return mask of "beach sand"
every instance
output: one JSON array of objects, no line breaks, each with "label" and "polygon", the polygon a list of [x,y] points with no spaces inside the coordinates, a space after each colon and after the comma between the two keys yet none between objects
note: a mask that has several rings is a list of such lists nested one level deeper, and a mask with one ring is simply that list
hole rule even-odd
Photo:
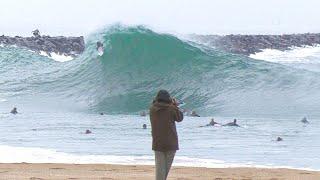
[{"label": "beach sand", "polygon": [[[82,179],[86,180],[95,179],[125,179],[148,180],[154,179],[154,166],[130,165],[119,165],[97,164],[40,164],[18,163],[16,164],[0,164],[0,179],[27,179],[31,180],[50,179]],[[173,167],[170,172],[168,179],[186,180],[193,179],[216,180],[239,180],[284,180],[282,179],[291,180],[320,180],[320,172],[288,169],[275,169],[253,168],[215,168]]]}]

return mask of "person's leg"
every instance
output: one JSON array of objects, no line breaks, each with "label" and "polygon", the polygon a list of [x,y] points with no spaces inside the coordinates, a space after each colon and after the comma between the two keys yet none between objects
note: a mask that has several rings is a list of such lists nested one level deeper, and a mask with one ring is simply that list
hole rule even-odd
[{"label": "person's leg", "polygon": [[156,180],[166,180],[167,169],[166,165],[167,166],[165,153],[163,152],[158,151],[154,151],[155,153],[155,162],[156,168],[155,166],[156,172]]},{"label": "person's leg", "polygon": [[170,151],[166,152],[166,179],[168,175],[172,164],[175,156],[176,151]]}]

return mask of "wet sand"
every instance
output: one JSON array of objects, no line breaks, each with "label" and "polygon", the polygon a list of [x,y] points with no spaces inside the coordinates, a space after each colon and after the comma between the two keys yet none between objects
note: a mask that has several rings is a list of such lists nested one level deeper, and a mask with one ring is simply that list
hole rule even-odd
[{"label": "wet sand", "polygon": [[[85,180],[92,179],[125,179],[148,180],[154,179],[154,166],[132,165],[120,165],[98,164],[40,164],[18,163],[16,164],[0,164],[0,179],[27,179],[31,180],[52,179],[81,179]],[[214,180],[271,180],[320,180],[320,172],[314,171],[295,170],[289,169],[275,169],[253,168],[212,168],[190,167],[173,167],[170,172],[168,179],[187,180],[193,179]]]}]

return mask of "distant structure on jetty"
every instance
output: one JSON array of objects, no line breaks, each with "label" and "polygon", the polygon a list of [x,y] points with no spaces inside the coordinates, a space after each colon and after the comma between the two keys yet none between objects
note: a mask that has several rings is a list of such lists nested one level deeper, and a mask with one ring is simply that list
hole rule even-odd
[{"label": "distant structure on jetty", "polygon": [[43,51],[50,55],[50,53],[54,53],[74,57],[80,54],[84,51],[85,47],[84,38],[83,36],[77,37],[72,37],[56,36],[58,37],[42,36],[40,35],[40,31],[37,29],[33,31],[32,32],[33,36],[31,37],[23,37],[17,36],[13,37],[5,36],[4,35],[0,36],[0,44],[7,45],[15,45],[19,47],[24,47],[34,51],[39,52]]},{"label": "distant structure on jetty", "polygon": [[250,55],[255,53],[260,52],[264,49],[275,49],[283,51],[288,49],[294,46],[298,47],[305,46],[312,46],[320,43],[320,33],[307,33],[303,34],[296,34],[274,35],[227,35],[223,36],[215,35],[191,35],[191,37],[201,42],[217,48],[224,51],[229,52],[236,54]]}]

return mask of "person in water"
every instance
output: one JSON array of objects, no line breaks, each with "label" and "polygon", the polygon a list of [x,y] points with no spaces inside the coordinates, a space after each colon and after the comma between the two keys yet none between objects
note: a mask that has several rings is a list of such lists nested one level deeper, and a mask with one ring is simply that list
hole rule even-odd
[{"label": "person in water", "polygon": [[237,120],[235,118],[234,121],[223,125],[224,126],[230,126],[241,127],[237,124]]},{"label": "person in water", "polygon": [[92,132],[91,131],[87,129],[85,132],[85,134],[91,134]]},{"label": "person in water", "polygon": [[165,90],[160,90],[157,94],[150,108],[150,120],[151,124],[152,144],[152,149],[155,154],[155,166],[156,180],[166,180],[168,176],[176,151],[179,150],[178,139],[175,122],[181,122],[183,119],[183,113],[179,109],[175,100],[171,98],[169,92]]},{"label": "person in water", "polygon": [[11,111],[10,113],[13,114],[17,114],[18,112],[16,107],[14,107]]},{"label": "person in water", "polygon": [[310,123],[309,122],[306,117],[302,117],[304,118],[300,121],[303,123],[306,124]]},{"label": "person in water", "polygon": [[147,129],[147,125],[145,124],[143,124],[143,129]]},{"label": "person in water", "polygon": [[196,111],[193,110],[190,115],[190,116],[195,117],[199,117],[201,116],[197,114]]},{"label": "person in water", "polygon": [[206,127],[211,126],[220,125],[220,123],[215,122],[213,117],[208,125],[207,123],[205,126],[199,126],[202,127]]},{"label": "person in water", "polygon": [[99,50],[99,48],[103,48],[103,43],[102,43],[99,41],[98,40],[96,47],[97,50]]},{"label": "person in water", "polygon": [[275,141],[282,141],[284,140],[280,137],[277,137],[277,140]]},{"label": "person in water", "polygon": [[220,125],[220,124],[214,121],[214,118],[212,118],[209,124],[206,125],[209,126]]},{"label": "person in water", "polygon": [[146,112],[145,111],[141,111],[140,114],[140,116],[144,117],[145,115],[146,117]]}]

